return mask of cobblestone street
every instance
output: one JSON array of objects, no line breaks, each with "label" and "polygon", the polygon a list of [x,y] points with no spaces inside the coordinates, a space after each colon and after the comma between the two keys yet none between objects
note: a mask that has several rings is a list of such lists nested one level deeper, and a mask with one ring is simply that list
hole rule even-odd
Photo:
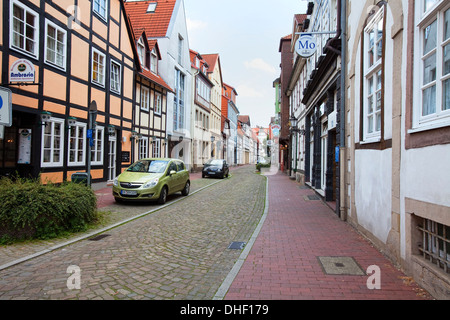
[{"label": "cobblestone street", "polygon": [[[208,187],[179,201],[154,212],[105,232],[107,236],[97,241],[90,239],[83,240],[0,271],[0,300],[19,299],[190,299],[196,300],[212,299],[218,289],[240,255],[242,250],[227,249],[232,241],[248,242],[264,211],[266,179],[254,173],[254,165],[234,170],[231,177]],[[67,283],[71,274],[66,271],[71,266],[79,266],[81,278],[80,289],[69,289]],[[107,210],[137,211],[144,212],[149,208],[142,205],[135,206],[128,204],[102,209]],[[211,179],[201,179],[198,183],[203,183]]]}]

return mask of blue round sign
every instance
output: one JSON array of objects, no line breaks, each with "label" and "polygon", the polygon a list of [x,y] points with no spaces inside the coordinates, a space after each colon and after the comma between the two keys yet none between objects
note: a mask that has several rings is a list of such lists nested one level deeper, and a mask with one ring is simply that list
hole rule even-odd
[{"label": "blue round sign", "polygon": [[0,110],[3,106],[3,99],[0,95]]}]

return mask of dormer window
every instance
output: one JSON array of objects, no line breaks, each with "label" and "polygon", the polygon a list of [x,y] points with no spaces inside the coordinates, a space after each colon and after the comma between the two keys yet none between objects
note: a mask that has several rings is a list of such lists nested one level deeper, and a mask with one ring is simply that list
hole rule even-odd
[{"label": "dormer window", "polygon": [[151,52],[151,71],[156,74],[157,74],[158,70],[157,66],[158,64],[158,58],[155,47]]},{"label": "dormer window", "polygon": [[156,9],[157,3],[155,2],[151,2],[153,3],[149,3],[148,7],[146,12],[149,13],[154,13]]},{"label": "dormer window", "polygon": [[141,65],[144,66],[146,65],[146,52],[144,42],[142,38],[141,36],[137,44],[137,49]]}]

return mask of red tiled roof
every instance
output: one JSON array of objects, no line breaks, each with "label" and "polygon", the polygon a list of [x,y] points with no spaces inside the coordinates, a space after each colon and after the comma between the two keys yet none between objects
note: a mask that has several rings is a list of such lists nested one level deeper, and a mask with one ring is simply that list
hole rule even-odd
[{"label": "red tiled roof", "polygon": [[218,63],[219,58],[219,54],[202,54],[202,56],[209,66],[210,68],[210,72],[212,72],[215,68],[217,61]]},{"label": "red tiled roof", "polygon": [[142,68],[143,69],[139,71],[139,74],[143,76],[149,80],[159,85],[172,92],[173,92],[172,88],[168,85],[167,84],[160,76],[155,74],[149,70]]},{"label": "red tiled roof", "polygon": [[[165,37],[167,33],[168,28],[173,12],[176,0],[151,0],[149,1],[133,1],[124,3],[127,15],[129,16],[132,22],[134,30],[145,30],[148,37],[153,38]],[[147,13],[147,9],[150,3],[157,3],[155,12]]]}]

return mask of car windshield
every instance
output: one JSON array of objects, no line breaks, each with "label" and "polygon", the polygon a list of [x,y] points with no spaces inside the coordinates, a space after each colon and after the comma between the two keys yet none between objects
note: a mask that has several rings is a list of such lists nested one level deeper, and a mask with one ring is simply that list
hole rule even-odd
[{"label": "car windshield", "polygon": [[139,160],[130,166],[127,170],[127,171],[131,172],[152,173],[163,173],[167,167],[168,161],[160,160]]},{"label": "car windshield", "polygon": [[210,160],[205,164],[209,165],[214,166],[222,166],[223,162],[222,160]]}]

